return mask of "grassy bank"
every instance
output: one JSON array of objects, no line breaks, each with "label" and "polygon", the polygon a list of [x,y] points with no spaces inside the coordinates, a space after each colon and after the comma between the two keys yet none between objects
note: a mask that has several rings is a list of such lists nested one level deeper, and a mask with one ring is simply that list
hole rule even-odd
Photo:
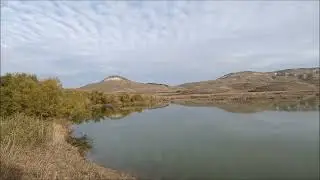
[{"label": "grassy bank", "polygon": [[35,179],[104,179],[134,179],[134,178],[126,174],[109,169],[101,167],[93,163],[86,160],[79,154],[78,149],[66,141],[68,133],[67,129],[61,124],[51,121],[44,121],[34,117],[30,117],[22,114],[14,114],[16,115],[5,117],[1,117],[1,135],[0,158],[1,162],[0,166],[0,179],[4,180]]}]

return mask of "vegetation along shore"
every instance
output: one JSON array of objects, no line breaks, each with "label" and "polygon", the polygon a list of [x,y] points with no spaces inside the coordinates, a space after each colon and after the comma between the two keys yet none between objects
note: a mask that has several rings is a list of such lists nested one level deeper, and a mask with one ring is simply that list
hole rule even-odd
[{"label": "vegetation along shore", "polygon": [[[0,172],[0,179],[98,179],[135,179],[130,175],[106,168],[101,167],[84,159],[79,152],[77,145],[77,139],[70,139],[68,126],[73,123],[78,123],[85,120],[95,119],[96,115],[103,113],[106,115],[114,113],[133,105],[138,105],[141,107],[149,106],[157,103],[157,99],[152,96],[134,95],[126,94],[108,95],[96,91],[86,92],[63,89],[59,81],[55,79],[38,80],[36,76],[22,73],[8,74],[1,77],[1,137],[0,141],[1,145],[0,158],[1,163]],[[104,104],[110,104],[112,108],[107,108]],[[125,113],[130,113],[129,109]]]}]

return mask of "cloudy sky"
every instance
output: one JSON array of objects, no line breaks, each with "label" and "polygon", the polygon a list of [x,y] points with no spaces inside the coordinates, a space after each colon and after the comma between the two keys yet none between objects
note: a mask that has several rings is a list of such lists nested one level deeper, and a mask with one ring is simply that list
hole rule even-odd
[{"label": "cloudy sky", "polygon": [[226,2],[218,1],[187,2],[183,1],[168,2],[162,1],[136,2],[123,1],[119,2],[113,1],[45,1],[10,1],[1,4],[1,74],[8,72],[27,72],[34,73],[42,77],[59,77],[65,87],[77,87],[95,81],[99,81],[110,75],[121,75],[133,80],[145,82],[157,82],[175,84],[191,81],[213,79],[233,71],[251,70],[264,71],[286,68],[319,66],[319,1],[230,1]]}]

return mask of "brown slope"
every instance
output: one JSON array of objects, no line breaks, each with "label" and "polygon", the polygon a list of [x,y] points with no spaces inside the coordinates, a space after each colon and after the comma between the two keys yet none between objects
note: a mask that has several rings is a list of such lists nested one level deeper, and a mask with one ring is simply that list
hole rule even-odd
[{"label": "brown slope", "polygon": [[277,91],[286,91],[319,90],[319,68],[302,68],[298,69],[289,69],[271,72],[257,72],[247,71],[227,74],[215,80],[203,81],[190,83],[186,83],[178,86],[183,88],[194,93],[212,93],[235,92],[254,92]]},{"label": "brown slope", "polygon": [[109,93],[120,92],[142,93],[155,93],[160,92],[167,91],[171,88],[169,86],[164,84],[148,83],[142,83],[129,80],[124,78],[120,80],[105,80],[109,78],[109,77],[104,80],[100,82],[96,83],[89,84],[79,88],[81,90],[86,90],[90,91],[95,90]]}]

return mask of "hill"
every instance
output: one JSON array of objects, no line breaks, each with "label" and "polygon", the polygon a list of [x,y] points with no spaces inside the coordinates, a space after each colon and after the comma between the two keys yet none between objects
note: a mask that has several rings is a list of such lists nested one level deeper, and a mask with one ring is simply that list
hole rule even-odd
[{"label": "hill", "polygon": [[228,74],[221,77],[215,80],[202,81],[182,84],[178,86],[191,93],[222,93],[231,92],[235,93],[240,92],[259,92],[282,91],[297,91],[310,90],[319,91],[319,68],[301,68],[299,69],[289,69],[270,72],[260,72],[246,71]]},{"label": "hill", "polygon": [[122,92],[141,93],[152,93],[165,92],[170,90],[169,86],[164,84],[150,83],[143,83],[132,81],[128,79],[121,76],[107,76],[103,81],[96,83],[89,84],[79,88],[81,90],[89,90],[87,91],[95,90],[109,93],[113,92],[118,93]]},{"label": "hill", "polygon": [[145,93],[160,94],[164,96],[178,94],[203,94],[226,93],[258,92],[287,91],[319,91],[319,86],[320,82],[319,75],[319,67],[315,68],[308,68],[290,69],[268,72],[263,72],[245,71],[227,74],[214,80],[211,80],[187,83],[176,86],[170,86],[165,84],[155,83],[146,83],[136,82],[120,76],[109,76],[102,80],[101,82],[89,84],[79,88],[79,90],[96,90],[109,93],[127,92],[132,93]]}]

